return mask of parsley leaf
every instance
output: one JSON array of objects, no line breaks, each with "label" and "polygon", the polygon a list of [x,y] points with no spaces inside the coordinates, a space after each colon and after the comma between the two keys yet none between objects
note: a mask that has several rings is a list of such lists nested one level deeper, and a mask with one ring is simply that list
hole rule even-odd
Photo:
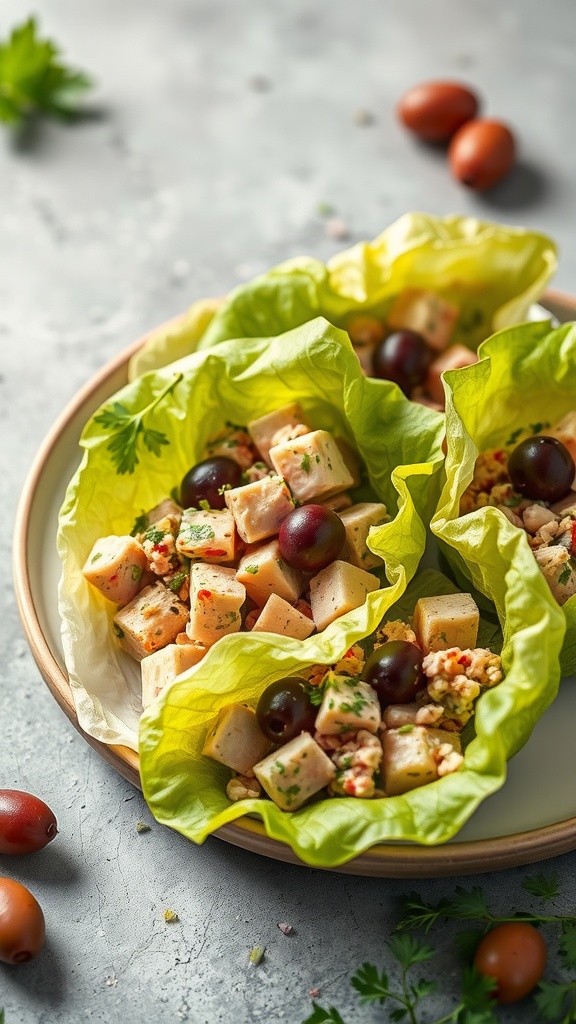
[{"label": "parsley leaf", "polygon": [[544,1020],[557,1022],[561,1021],[566,1024],[574,1020],[574,1013],[576,1001],[576,982],[569,983],[551,982],[544,980],[539,983],[538,990],[534,997],[535,1002]]},{"label": "parsley leaf", "polygon": [[351,983],[361,997],[360,1001],[362,1005],[377,1002],[384,1002],[389,995],[389,991],[388,987],[389,983],[387,974],[383,969],[380,975],[377,969],[374,965],[365,962],[352,978]]},{"label": "parsley leaf", "polygon": [[164,433],[146,428],[144,424],[144,417],[154,409],[182,378],[182,374],[176,374],[163,390],[140,412],[133,414],[120,402],[116,401],[107,406],[94,418],[94,422],[100,425],[112,435],[107,447],[110,452],[118,474],[133,473],[139,461],[138,446],[140,441],[155,456],[160,457],[162,447],[169,444],[169,440]]},{"label": "parsley leaf", "polygon": [[333,1006],[328,1009],[323,1008],[317,1003],[313,1002],[313,1012],[302,1024],[344,1024],[343,1018]]},{"label": "parsley leaf", "polygon": [[564,922],[562,928],[562,934],[559,943],[560,951],[563,963],[566,969],[576,969],[576,922]]},{"label": "parsley leaf", "polygon": [[394,934],[389,943],[390,952],[405,970],[414,965],[428,960],[434,955],[434,951],[432,947],[423,944],[408,935]]},{"label": "parsley leaf", "polygon": [[40,113],[63,119],[70,119],[77,111],[80,99],[93,85],[91,78],[82,72],[69,69],[59,60],[59,48],[52,40],[39,38],[35,17],[30,17],[27,21],[13,29],[8,39],[0,44],[0,121],[17,126],[33,113]]},{"label": "parsley leaf", "polygon": [[543,900],[553,900],[559,896],[559,883],[557,874],[545,875],[541,873],[536,875],[526,877],[522,884],[523,888],[531,894]]}]

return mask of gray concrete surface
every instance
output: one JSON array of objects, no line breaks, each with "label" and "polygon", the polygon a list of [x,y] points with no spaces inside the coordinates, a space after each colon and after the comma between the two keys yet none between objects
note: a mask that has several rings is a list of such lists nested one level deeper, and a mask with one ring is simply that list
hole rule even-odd
[{"label": "gray concrete surface", "polygon": [[[527,900],[520,885],[527,871],[555,870],[561,881],[560,909],[575,912],[576,853],[539,866],[468,879],[399,881],[355,878],[279,865],[212,839],[199,849],[152,821],[141,796],[100,759],[70,726],[44,685],[23,638],[10,581],[10,543],[17,498],[32,458],[50,425],[81,384],[140,333],[203,295],[217,294],[285,257],[305,252],[324,259],[344,244],[328,236],[318,205],[328,202],[347,227],[349,242],[374,235],[404,211],[465,212],[544,230],[559,241],[561,260],[555,286],[576,291],[575,9],[572,0],[545,5],[529,0],[471,2],[412,0],[291,0],[161,0],[38,0],[41,28],[60,41],[71,61],[91,71],[98,80],[90,117],[72,127],[43,123],[18,142],[0,138],[0,479],[2,590],[0,625],[0,784],[41,794],[57,811],[62,835],[44,853],[0,866],[35,890],[49,922],[47,947],[38,961],[17,969],[0,965],[0,1002],[8,1024],[100,1022],[130,1024],[187,1020],[195,1024],[301,1021],[311,1012],[311,990],[319,989],[318,1003],[337,1007],[347,1024],[389,1020],[380,1007],[360,1007],[348,979],[364,960],[393,965],[385,949],[402,895],[412,890],[437,899],[462,883],[482,885],[492,905],[503,912]],[[521,166],[512,178],[485,196],[468,193],[450,178],[442,154],[421,148],[395,122],[393,106],[407,86],[430,77],[462,77],[480,88],[488,113],[509,120],[521,140]],[[421,1023],[435,1021],[455,1006],[460,970],[451,928],[437,934],[438,957],[423,975],[436,977],[439,989]],[[1,0],[0,36],[27,13],[18,0]],[[501,1021],[531,1021],[534,1011],[515,1006],[498,1013]],[[261,965],[249,966],[248,953],[257,944],[267,948]],[[178,913],[180,924],[164,923],[167,907]],[[137,821],[150,821],[150,832],[136,833]],[[295,930],[286,936],[276,926],[284,921]]]}]

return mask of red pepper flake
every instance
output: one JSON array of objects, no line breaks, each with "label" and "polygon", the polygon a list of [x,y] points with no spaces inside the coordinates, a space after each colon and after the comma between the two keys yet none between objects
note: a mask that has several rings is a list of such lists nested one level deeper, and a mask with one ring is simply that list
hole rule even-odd
[{"label": "red pepper flake", "polygon": [[198,591],[197,597],[201,602],[208,601],[212,599],[212,592],[206,589],[202,589]]},{"label": "red pepper flake", "polygon": [[506,452],[503,450],[498,450],[494,452],[493,457],[497,462],[504,463],[506,460]]},{"label": "red pepper flake", "polygon": [[227,554],[226,550],[217,548],[213,549],[209,548],[210,549],[205,549],[205,555],[208,557],[219,557]]},{"label": "red pepper flake", "polygon": [[573,521],[571,527],[571,553],[572,555],[576,554],[576,521]]},{"label": "red pepper flake", "polygon": [[168,547],[167,545],[162,543],[163,544],[154,544],[153,546],[153,550],[161,554],[167,554],[168,552]]},{"label": "red pepper flake", "polygon": [[345,659],[353,658],[355,655],[354,656],[354,651],[351,649],[349,649],[344,656]]},{"label": "red pepper flake", "polygon": [[462,665],[465,667],[469,667],[471,664],[471,659],[468,655],[464,654],[458,659],[458,664]]},{"label": "red pepper flake", "polygon": [[112,583],[117,581],[118,579],[118,574],[116,573],[109,578],[109,582]]},{"label": "red pepper flake", "polygon": [[354,796],[356,791],[355,780],[354,778],[349,778],[351,779],[346,780],[343,787],[346,793],[351,796]]}]

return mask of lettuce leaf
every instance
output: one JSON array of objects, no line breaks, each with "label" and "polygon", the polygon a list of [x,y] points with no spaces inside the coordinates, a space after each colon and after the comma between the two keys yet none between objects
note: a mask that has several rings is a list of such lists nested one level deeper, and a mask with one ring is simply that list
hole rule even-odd
[{"label": "lettuce leaf", "polygon": [[[486,340],[479,349],[480,362],[466,369],[445,373],[447,449],[445,469],[446,479],[438,510],[430,524],[461,587],[469,580],[477,591],[495,604],[499,614],[503,614],[506,595],[502,577],[506,565],[508,574],[519,581],[518,612],[549,615],[553,634],[549,638],[550,671],[546,673],[548,704],[554,695],[555,651],[558,635],[567,631],[561,660],[562,673],[576,671],[576,597],[571,598],[562,610],[557,604],[533,556],[524,531],[512,525],[501,511],[489,506],[459,518],[460,498],[471,481],[478,452],[512,443],[517,432],[528,430],[536,433],[576,407],[574,391],[574,371],[576,364],[576,326],[569,324],[553,329],[548,321],[509,328]],[[528,600],[537,602],[537,607],[528,609]]]},{"label": "lettuce leaf", "polygon": [[[219,672],[227,682],[245,671],[252,680],[285,674],[285,667],[317,661],[328,663],[340,657],[351,643],[370,632],[415,572],[425,546],[425,526],[437,501],[442,460],[443,417],[408,401],[392,383],[364,379],[347,335],[319,318],[284,336],[227,343],[214,350],[190,355],[159,372],[146,374],[120,391],[89,421],[82,435],[83,460],[68,488],[59,523],[58,546],[63,566],[59,598],[66,663],[82,729],[101,740],[136,747],[140,707],[140,668],[115,644],[112,628],[113,606],[86,583],[81,570],[94,542],[101,536],[129,533],[137,516],[168,496],[190,467],[202,458],[207,439],[220,431],[227,420],[243,423],[297,399],[313,426],[322,426],[354,444],[367,468],[366,488],[386,504],[392,520],[371,533],[372,548],[385,559],[388,583],[369,597],[367,604],[332,624],[320,635],[303,642],[276,639],[269,641],[242,636],[226,637],[206,656],[198,680],[203,680],[210,707]],[[132,442],[130,460],[124,449]]]},{"label": "lettuce leaf", "polygon": [[[482,618],[479,642],[501,651],[507,678],[478,699],[474,722],[475,734],[466,747],[464,766],[457,772],[402,796],[369,800],[333,798],[316,801],[289,815],[264,798],[231,803],[224,790],[231,772],[200,754],[205,732],[218,709],[235,700],[254,704],[265,684],[297,668],[292,659],[273,667],[275,641],[263,637],[266,653],[249,637],[246,643],[235,637],[229,647],[231,659],[222,646],[210,662],[188,677],[175,681],[162,698],[145,712],[141,725],[140,752],[144,793],[154,816],[200,844],[213,831],[247,814],[261,818],[268,836],[288,844],[305,863],[319,867],[333,867],[348,861],[379,842],[410,841],[428,845],[442,843],[454,836],[480,803],[504,784],[507,759],[521,747],[555,692],[559,674],[557,659],[563,630],[554,606],[534,599],[540,581],[533,575],[527,582],[513,569],[508,569],[507,559],[498,552],[493,564],[504,599],[503,632],[491,619]],[[418,597],[453,592],[458,588],[434,569],[418,573],[398,602],[387,610],[386,620],[411,614]]]},{"label": "lettuce leaf", "polygon": [[310,257],[291,259],[235,289],[219,306],[209,323],[199,324],[196,305],[184,317],[153,333],[131,362],[130,378],[179,358],[186,352],[207,348],[229,339],[278,335],[320,315],[343,328],[349,314],[361,309],[385,320],[393,300],[408,287],[431,289],[461,310],[452,340],[474,348],[494,331],[528,318],[528,309],[541,295],[556,268],[556,248],[549,238],[533,231],[486,222],[467,216],[434,217],[419,212],[402,216],[372,242],[362,242],[332,258],[326,265]]}]

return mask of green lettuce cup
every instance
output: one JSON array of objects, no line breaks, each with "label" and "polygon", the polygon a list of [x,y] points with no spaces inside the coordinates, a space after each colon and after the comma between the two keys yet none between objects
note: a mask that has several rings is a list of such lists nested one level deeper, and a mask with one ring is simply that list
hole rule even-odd
[{"label": "green lettuce cup", "polygon": [[365,605],[335,621],[320,634],[301,642],[282,638],[256,640],[247,633],[222,638],[198,667],[202,679],[234,675],[237,656],[244,672],[246,649],[251,649],[251,672],[260,661],[264,675],[319,661],[329,663],[340,658],[355,640],[370,633],[415,573],[426,544],[425,525],[437,501],[442,455],[443,419],[438,414],[410,403],[393,384],[363,378],[347,335],[320,318],[277,338],[248,339],[191,355],[155,373],[146,374],[121,390],[90,419],[82,435],[83,458],[69,486],[59,519],[58,546],[63,568],[59,596],[65,659],[81,727],[99,740],[137,748],[140,710],[140,667],[116,644],[111,622],[116,608],[87,583],[81,571],[95,541],[103,536],[129,534],[138,515],[154,507],[176,488],[190,467],[203,458],[206,441],[220,432],[227,421],[244,423],[298,400],[308,421],[348,441],[358,452],[366,471],[354,497],[359,501],[370,498],[386,503],[390,521],[371,531],[369,544],[386,562],[381,587],[370,595]]},{"label": "green lettuce cup", "polygon": [[[268,836],[287,844],[306,864],[327,868],[339,866],[379,843],[401,841],[429,845],[444,843],[455,835],[481,802],[505,784],[507,760],[521,747],[552,698],[559,679],[558,654],[562,642],[563,620],[551,603],[534,601],[540,582],[534,573],[527,583],[502,554],[496,558],[504,614],[499,624],[495,615],[482,617],[477,643],[501,654],[506,678],[499,685],[484,692],[477,702],[473,726],[461,735],[465,745],[464,763],[457,772],[399,796],[363,800],[343,797],[325,798],[287,814],[267,799],[246,799],[232,804],[225,793],[230,771],[201,754],[202,743],[218,709],[234,701],[255,704],[260,691],[272,681],[297,670],[297,662],[288,658],[279,664],[272,639],[259,644],[250,636],[247,643],[235,636],[227,651],[217,647],[210,662],[201,663],[197,671],[174,682],[160,700],[145,711],[141,724],[140,754],[144,794],[155,817],[199,844],[216,829],[247,814],[261,818]],[[436,570],[429,569],[417,574],[396,604],[387,607],[384,619],[408,618],[419,598],[458,591],[454,584]]]},{"label": "green lettuce cup", "polygon": [[559,606],[538,566],[524,530],[512,523],[500,509],[490,506],[460,516],[461,498],[472,480],[478,455],[490,449],[512,448],[519,436],[543,431],[576,407],[574,384],[576,369],[576,324],[567,324],[554,329],[548,321],[508,328],[484,342],[479,349],[479,362],[465,369],[445,373],[446,411],[446,478],[438,509],[430,525],[440,544],[455,579],[463,586],[472,584],[480,596],[493,602],[501,616],[505,601],[503,578],[506,573],[519,580],[517,599],[528,615],[550,615],[550,671],[543,677],[549,704],[556,692],[555,646],[559,631],[565,634],[560,666],[563,674],[576,672],[576,596]]},{"label": "green lettuce cup", "polygon": [[286,332],[320,315],[343,328],[350,315],[361,311],[384,321],[395,299],[409,287],[433,292],[460,310],[451,341],[473,348],[495,331],[527,319],[530,306],[538,300],[557,267],[556,247],[549,238],[534,231],[487,222],[466,216],[437,217],[415,212],[400,218],[371,242],[360,243],[330,259],[326,265],[306,256],[289,260],[235,289],[221,303],[197,303],[182,317],[154,331],[130,363],[130,378],[160,367],[194,350],[209,348],[229,339],[271,336]]}]

